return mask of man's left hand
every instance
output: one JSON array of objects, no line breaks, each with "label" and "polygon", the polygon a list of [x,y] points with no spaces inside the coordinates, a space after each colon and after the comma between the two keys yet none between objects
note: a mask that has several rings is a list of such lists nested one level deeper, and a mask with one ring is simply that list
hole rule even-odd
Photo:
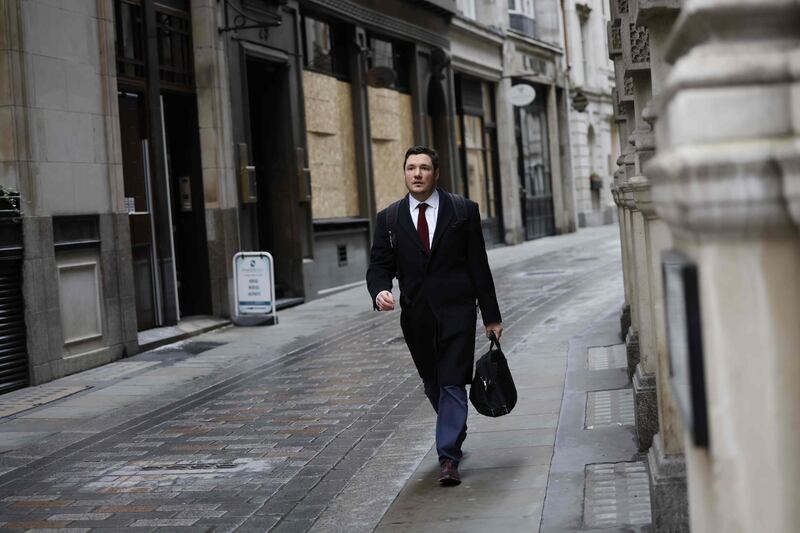
[{"label": "man's left hand", "polygon": [[485,326],[486,330],[486,334],[487,338],[491,338],[493,332],[495,337],[498,341],[502,334],[503,329],[502,324],[498,323],[490,324]]}]

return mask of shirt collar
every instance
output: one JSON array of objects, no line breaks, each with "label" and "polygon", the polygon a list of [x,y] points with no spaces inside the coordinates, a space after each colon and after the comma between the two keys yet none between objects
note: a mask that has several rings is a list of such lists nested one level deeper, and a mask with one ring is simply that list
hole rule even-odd
[{"label": "shirt collar", "polygon": [[[439,201],[439,194],[437,189],[434,189],[433,193],[424,201],[430,208],[438,209]],[[415,210],[421,202],[417,200],[409,193],[409,205],[411,211]]]}]

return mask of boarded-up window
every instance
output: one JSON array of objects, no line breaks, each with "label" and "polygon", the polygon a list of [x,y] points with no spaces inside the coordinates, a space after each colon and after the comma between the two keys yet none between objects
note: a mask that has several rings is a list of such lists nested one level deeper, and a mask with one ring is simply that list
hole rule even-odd
[{"label": "boarded-up window", "polygon": [[412,101],[410,95],[389,89],[368,88],[368,92],[370,123],[372,140],[373,171],[376,206],[379,211],[406,194],[403,167],[403,160],[406,150],[414,144]]},{"label": "boarded-up window", "polygon": [[306,70],[303,74],[307,139],[311,179],[313,217],[319,219],[359,216],[358,190],[354,146],[353,119],[350,84],[333,77]]}]

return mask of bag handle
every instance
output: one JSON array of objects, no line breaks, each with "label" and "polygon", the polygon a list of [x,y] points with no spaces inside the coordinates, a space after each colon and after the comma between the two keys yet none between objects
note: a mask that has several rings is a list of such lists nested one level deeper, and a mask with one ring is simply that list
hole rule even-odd
[{"label": "bag handle", "polygon": [[499,338],[498,340],[494,333],[495,332],[491,332],[489,336],[490,342],[490,349],[491,349],[496,346],[497,349],[502,350],[500,345]]}]

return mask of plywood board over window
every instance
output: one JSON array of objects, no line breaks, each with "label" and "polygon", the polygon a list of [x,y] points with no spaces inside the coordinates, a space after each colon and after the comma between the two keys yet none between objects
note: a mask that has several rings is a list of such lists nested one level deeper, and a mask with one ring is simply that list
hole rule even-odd
[{"label": "plywood board over window", "polygon": [[303,76],[307,139],[311,179],[313,215],[315,219],[350,217],[358,216],[359,212],[358,189],[355,156],[353,119],[350,84],[334,77],[310,71],[304,71]]},{"label": "plywood board over window", "polygon": [[389,89],[368,88],[369,109],[372,146],[374,186],[377,209],[381,210],[407,193],[404,181],[403,166],[405,152],[414,142],[412,103],[410,95]]}]

